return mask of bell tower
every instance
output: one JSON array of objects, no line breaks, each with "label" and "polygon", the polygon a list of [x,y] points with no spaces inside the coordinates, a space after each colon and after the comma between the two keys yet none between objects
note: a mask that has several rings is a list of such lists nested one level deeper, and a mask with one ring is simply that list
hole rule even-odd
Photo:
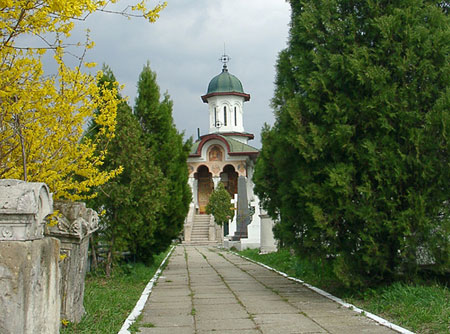
[{"label": "bell tower", "polygon": [[243,106],[245,102],[250,100],[250,95],[245,93],[243,89],[242,84],[237,77],[229,73],[227,63],[231,60],[229,56],[224,54],[220,59],[223,64],[222,72],[211,80],[208,86],[207,93],[201,97],[204,103],[207,103],[209,108],[209,133],[225,133],[234,134],[245,133],[243,121]]}]

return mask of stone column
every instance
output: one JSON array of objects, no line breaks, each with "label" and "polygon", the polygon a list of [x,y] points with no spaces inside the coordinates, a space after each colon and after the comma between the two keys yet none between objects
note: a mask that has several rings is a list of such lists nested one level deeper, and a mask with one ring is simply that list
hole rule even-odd
[{"label": "stone column", "polygon": [[45,217],[52,212],[52,197],[47,186],[42,183],[29,183],[17,180],[0,180],[0,334],[33,334],[38,333],[55,334],[59,333],[60,321],[59,269],[58,264],[60,257],[59,240],[44,236]]},{"label": "stone column", "polygon": [[228,234],[229,238],[233,237],[236,231],[237,221],[237,209],[238,195],[236,194],[234,194],[233,203],[233,205],[235,209],[234,216],[232,220],[229,224],[229,232]]},{"label": "stone column", "polygon": [[197,179],[193,179],[193,187],[192,185],[193,192],[192,192],[194,207],[194,213],[199,213],[197,212],[199,207],[198,200],[198,181]]},{"label": "stone column", "polygon": [[69,202],[57,201],[54,205],[55,210],[58,210],[57,223],[47,228],[46,234],[58,238],[61,243],[61,253],[64,258],[60,263],[61,279],[60,283],[61,305],[61,318],[76,323],[80,321],[85,311],[83,306],[85,279],[87,264],[89,237],[91,233],[98,229],[98,213],[91,209],[86,207],[85,203],[77,202]]},{"label": "stone column", "polygon": [[214,217],[211,213],[210,217],[209,228],[209,235],[208,240],[211,241],[217,241],[216,238],[216,228],[217,224],[215,222]]},{"label": "stone column", "polygon": [[212,177],[212,178],[214,185],[214,189],[216,189],[217,188],[219,183],[221,179],[220,180],[220,176],[216,176]]},{"label": "stone column", "polygon": [[261,230],[260,247],[260,253],[263,254],[269,253],[277,251],[277,243],[274,237],[273,230],[274,222],[264,209],[261,208],[259,216],[261,220],[260,224],[261,224],[260,232]]}]

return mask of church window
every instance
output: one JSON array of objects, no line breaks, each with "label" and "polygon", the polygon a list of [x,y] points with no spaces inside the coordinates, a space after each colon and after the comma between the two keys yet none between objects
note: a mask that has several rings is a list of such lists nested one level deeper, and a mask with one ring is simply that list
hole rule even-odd
[{"label": "church window", "polygon": [[224,126],[227,126],[227,109],[225,105],[224,108]]},{"label": "church window", "polygon": [[235,126],[237,126],[237,109],[238,108],[234,107],[234,118]]},{"label": "church window", "polygon": [[214,107],[214,127],[217,123],[217,107]]}]

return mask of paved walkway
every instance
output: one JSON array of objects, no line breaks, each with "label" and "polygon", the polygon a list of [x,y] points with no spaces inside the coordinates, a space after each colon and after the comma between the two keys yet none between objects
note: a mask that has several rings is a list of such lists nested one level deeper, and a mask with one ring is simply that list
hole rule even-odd
[{"label": "paved walkway", "polygon": [[252,334],[271,333],[326,333],[359,334],[363,333],[378,334],[392,334],[396,332],[339,305],[312,291],[300,284],[287,279],[278,274],[225,251],[206,246],[188,246],[178,245],[175,250],[151,294],[144,309],[140,330],[142,334],[159,333],[177,334],[228,333]]}]

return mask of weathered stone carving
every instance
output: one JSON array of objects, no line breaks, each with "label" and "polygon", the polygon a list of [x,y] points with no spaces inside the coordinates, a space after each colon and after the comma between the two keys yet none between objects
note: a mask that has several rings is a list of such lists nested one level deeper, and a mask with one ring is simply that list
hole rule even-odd
[{"label": "weathered stone carving", "polygon": [[87,266],[87,260],[89,244],[89,236],[98,229],[98,215],[96,211],[86,207],[85,203],[79,202],[55,201],[54,208],[58,211],[57,218],[57,224],[47,227],[46,234],[57,238],[61,241],[61,254],[66,256],[60,263],[61,280],[60,283],[61,307],[61,318],[75,323],[80,321],[85,311],[83,306],[84,292],[84,284]]},{"label": "weathered stone carving", "polygon": [[44,230],[44,219],[48,214],[52,213],[52,197],[48,188],[44,183],[30,182],[26,182],[18,180],[6,179],[0,181],[0,240],[18,241],[42,239]]},{"label": "weathered stone carving", "polygon": [[52,238],[47,238],[43,236],[45,222],[44,218],[52,212],[52,198],[47,186],[42,183],[29,183],[18,180],[0,180],[0,334],[12,334],[21,333],[25,334],[42,333],[55,334],[59,333],[60,319],[59,274],[58,264],[59,258],[59,240]]},{"label": "weathered stone carving", "polygon": [[62,236],[66,236],[70,238],[82,239],[94,232],[98,229],[98,220],[99,220],[97,212],[90,208],[86,208],[86,204],[82,202],[55,201],[54,205],[54,209],[58,211],[56,218],[58,224],[47,227],[46,235],[47,234],[57,237]]}]

